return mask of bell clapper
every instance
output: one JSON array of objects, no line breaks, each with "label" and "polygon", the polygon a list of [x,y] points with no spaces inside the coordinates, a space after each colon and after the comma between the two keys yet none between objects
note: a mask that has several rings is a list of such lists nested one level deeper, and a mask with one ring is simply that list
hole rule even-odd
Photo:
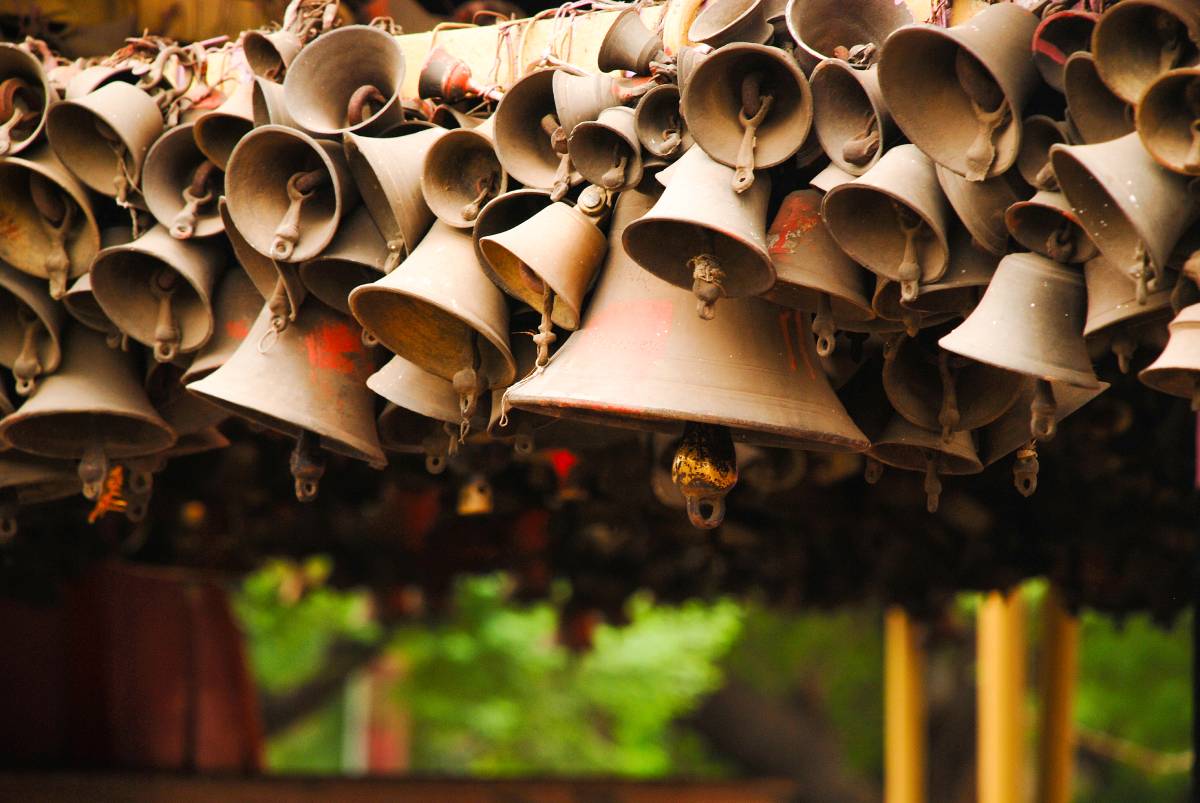
[{"label": "bell clapper", "polygon": [[880,138],[876,117],[873,113],[867,113],[864,118],[863,132],[844,142],[842,150],[842,156],[845,161],[858,166],[864,165],[870,161],[878,151]]},{"label": "bell clapper", "polygon": [[918,251],[918,238],[923,235],[925,226],[921,218],[908,207],[893,201],[898,226],[905,239],[904,249],[898,271],[898,276],[901,286],[901,301],[912,302],[918,297],[921,272]]},{"label": "bell clapper", "polygon": [[1056,418],[1057,406],[1052,387],[1048,381],[1040,378],[1036,381],[1034,398],[1031,403],[1031,434],[1033,438],[1042,441],[1052,439],[1056,432],[1057,423]]},{"label": "bell clapper", "polygon": [[82,484],[82,495],[89,500],[97,500],[103,490],[109,474],[109,461],[101,446],[96,443],[90,443],[83,451],[78,468],[78,475]]},{"label": "bell clapper", "polygon": [[289,468],[293,477],[296,497],[301,502],[310,502],[316,498],[319,488],[319,483],[325,471],[325,457],[318,444],[318,436],[307,430],[302,430],[289,459]]},{"label": "bell clapper", "polygon": [[954,373],[954,366],[952,366],[950,353],[944,350],[940,350],[938,356],[938,368],[942,386],[942,404],[938,419],[942,429],[941,434],[943,442],[949,443],[953,434],[959,427],[961,419],[957,401],[956,379]]},{"label": "bell clapper", "polygon": [[1036,491],[1038,478],[1039,465],[1036,439],[1031,439],[1028,443],[1017,451],[1016,458],[1013,467],[1014,482],[1015,486],[1022,496],[1029,497]]},{"label": "bell clapper", "polygon": [[[33,87],[21,78],[13,76],[0,83],[0,156],[7,154],[12,147],[13,135],[17,129],[37,119],[40,113],[33,109],[37,102]],[[25,96],[24,104],[29,108],[23,111],[17,103],[18,96]]]},{"label": "bell clapper", "polygon": [[744,77],[741,90],[741,107],[738,113],[738,119],[743,129],[743,135],[738,149],[732,186],[735,192],[742,193],[749,189],[754,183],[754,153],[757,129],[761,126],[774,102],[774,95],[760,93],[762,78],[761,74],[753,73]]},{"label": "bell clapper", "polygon": [[260,352],[265,353],[274,343],[273,339],[283,332],[291,322],[295,321],[306,292],[299,278],[298,274],[276,264],[277,280],[270,296],[266,302],[271,314],[271,328],[265,334],[259,344]]},{"label": "bell clapper", "polygon": [[960,47],[956,53],[955,66],[956,74],[960,85],[968,97],[978,126],[975,138],[965,153],[966,177],[969,181],[981,181],[985,179],[996,158],[994,139],[997,131],[1010,120],[1010,112],[1003,90],[979,60]]},{"label": "bell clapper", "polygon": [[535,364],[537,371],[544,369],[548,362],[550,349],[557,337],[553,331],[552,313],[554,305],[554,292],[548,283],[543,283],[543,288],[541,311],[541,317],[538,328],[538,332],[533,336],[533,341],[537,348],[537,352]]},{"label": "bell clapper", "polygon": [[1152,289],[1153,275],[1153,270],[1148,251],[1144,243],[1139,242],[1134,257],[1134,262],[1130,270],[1130,276],[1136,282],[1135,299],[1138,304],[1143,306],[1148,303],[1148,296]]},{"label": "bell clapper", "polygon": [[882,477],[884,470],[883,464],[874,457],[868,456],[865,461],[864,474],[864,480],[870,485],[875,485]]},{"label": "bell clapper", "polygon": [[470,419],[477,409],[479,398],[486,389],[481,370],[481,358],[479,346],[479,332],[472,332],[470,349],[471,353],[471,366],[463,368],[456,372],[451,380],[458,397],[461,417],[459,430],[458,443],[462,442],[470,431]]},{"label": "bell clapper", "polygon": [[451,444],[457,444],[456,438],[451,434],[439,438],[436,432],[426,437],[422,443],[425,454],[425,467],[427,472],[432,475],[438,475],[444,472],[447,464],[448,451]]},{"label": "bell clapper", "polygon": [[725,497],[736,484],[738,477],[735,451],[730,431],[724,426],[688,422],[685,426],[684,432],[674,456],[671,471],[672,480],[685,498],[688,517],[693,526],[702,529],[711,529],[721,525],[725,516]]},{"label": "bell clapper", "polygon": [[1055,174],[1051,162],[1047,161],[1040,169],[1036,175],[1034,180],[1036,189],[1051,191],[1059,191],[1059,185]]},{"label": "bell clapper", "polygon": [[495,192],[499,182],[497,174],[493,172],[478,179],[476,183],[476,196],[459,210],[462,218],[467,221],[475,221],[482,207]]},{"label": "bell clapper", "polygon": [[711,321],[716,314],[716,302],[725,296],[725,271],[721,270],[721,264],[713,254],[700,254],[688,260],[688,265],[692,270],[692,294],[696,296],[696,314],[707,321]]},{"label": "bell clapper", "polygon": [[171,235],[177,239],[188,239],[194,235],[198,212],[200,208],[212,202],[215,196],[212,186],[213,180],[220,171],[216,164],[207,159],[194,171],[191,183],[182,192],[184,204],[173,220],[170,229]]},{"label": "bell clapper", "polygon": [[380,111],[387,101],[386,97],[379,88],[371,84],[364,84],[354,91],[347,105],[347,122],[351,127],[360,125]]},{"label": "bell clapper", "polygon": [[833,354],[836,346],[836,328],[832,313],[831,302],[828,293],[821,293],[818,298],[818,308],[812,323],[812,330],[816,337],[816,346],[818,355],[822,357],[828,357]]},{"label": "bell clapper", "polygon": [[1047,256],[1059,263],[1068,263],[1075,254],[1075,242],[1072,223],[1065,218],[1050,234],[1047,238],[1045,245]]},{"label": "bell clapper", "polygon": [[668,116],[666,124],[661,133],[662,139],[658,155],[668,157],[674,154],[682,144],[682,123],[678,115],[672,112]]},{"label": "bell clapper", "polygon": [[29,188],[31,200],[48,231],[49,246],[44,265],[49,282],[49,290],[51,297],[57,300],[65,294],[71,266],[70,257],[67,251],[67,239],[73,224],[75,206],[49,180],[34,172],[30,177]]},{"label": "bell clapper", "polygon": [[1132,357],[1137,347],[1137,342],[1128,331],[1122,330],[1114,334],[1110,347],[1112,352],[1117,358],[1119,371],[1123,374],[1129,374]]},{"label": "bell clapper", "polygon": [[295,173],[289,179],[286,186],[289,201],[289,205],[274,232],[271,247],[271,254],[276,259],[285,261],[291,258],[295,247],[300,237],[300,216],[304,202],[310,199],[320,187],[328,181],[329,177],[325,170],[319,168],[311,171]]},{"label": "bell clapper", "polygon": [[567,136],[557,117],[553,114],[545,114],[539,122],[542,129],[549,139],[552,150],[559,155],[559,161],[551,187],[551,200],[555,202],[560,201],[565,196],[571,185],[572,166],[568,151],[568,143]]},{"label": "bell clapper", "polygon": [[941,456],[932,451],[926,451],[926,464],[923,487],[927,498],[927,512],[936,513],[939,506],[940,496],[943,489],[938,470]]},{"label": "bell clapper", "polygon": [[600,178],[600,183],[605,189],[615,190],[623,186],[625,182],[626,171],[629,159],[624,147],[618,142],[613,149],[612,165]]},{"label": "bell clapper", "polygon": [[171,301],[178,284],[178,276],[173,270],[161,269],[152,276],[150,282],[150,294],[158,300],[158,306],[154,334],[153,356],[157,362],[164,363],[174,360],[181,345],[182,331],[172,311]]},{"label": "bell clapper", "polygon": [[23,303],[19,303],[17,314],[18,323],[22,328],[22,346],[12,365],[12,370],[15,380],[15,391],[22,396],[27,396],[33,391],[38,377],[43,373],[43,367],[39,358],[39,335],[43,328],[40,320],[34,312]]}]

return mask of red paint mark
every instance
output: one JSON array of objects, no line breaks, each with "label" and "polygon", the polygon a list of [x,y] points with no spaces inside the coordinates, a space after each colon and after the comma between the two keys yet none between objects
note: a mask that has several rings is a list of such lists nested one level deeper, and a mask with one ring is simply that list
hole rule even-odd
[{"label": "red paint mark", "polygon": [[350,323],[339,321],[324,324],[304,337],[310,366],[316,369],[332,371],[346,375],[354,375],[358,373],[364,347],[356,330]]},{"label": "red paint mark", "polygon": [[249,332],[249,326],[246,321],[238,320],[225,321],[225,332],[227,337],[241,341],[245,339]]},{"label": "red paint mark", "polygon": [[668,345],[673,328],[674,305],[670,299],[636,299],[609,305],[595,313],[588,319],[585,326],[572,336],[572,341],[579,338],[579,346],[574,346],[598,364],[609,365],[619,360],[629,363],[634,380],[653,371],[656,362]]},{"label": "red paint mark", "polygon": [[793,372],[797,371],[798,367],[792,341],[790,321],[792,317],[792,310],[779,312],[777,319],[784,342],[787,348],[789,364]]},{"label": "red paint mark", "polygon": [[769,253],[793,253],[796,249],[796,241],[821,224],[819,193],[802,191],[790,194],[784,200],[768,234],[771,239]]},{"label": "red paint mark", "polygon": [[558,449],[549,452],[547,456],[556,475],[559,481],[560,486],[566,485],[571,471],[579,462],[579,457],[569,450],[565,449]]},{"label": "red paint mark", "polygon": [[1060,64],[1064,64],[1066,60],[1066,56],[1061,49],[1051,42],[1044,39],[1039,38],[1035,40],[1033,47],[1034,52],[1045,56],[1049,58],[1055,63]]}]

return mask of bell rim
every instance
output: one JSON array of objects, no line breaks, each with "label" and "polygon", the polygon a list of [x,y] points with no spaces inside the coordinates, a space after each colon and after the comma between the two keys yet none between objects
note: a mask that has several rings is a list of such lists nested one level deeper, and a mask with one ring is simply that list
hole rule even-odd
[{"label": "bell rim", "polygon": [[1131,295],[1124,302],[1113,306],[1103,313],[1087,317],[1084,329],[1085,338],[1097,337],[1105,334],[1113,327],[1119,324],[1138,325],[1157,322],[1160,318],[1164,322],[1172,320],[1173,315],[1170,305],[1170,289],[1148,295],[1146,306],[1138,305],[1132,294],[1133,283],[1131,281]]},{"label": "bell rim", "polygon": [[[816,62],[832,57],[830,55],[820,53],[804,39],[796,28],[794,20],[793,8],[806,0],[788,0],[785,7],[784,18],[788,34],[800,50],[810,59]],[[895,4],[896,8],[900,10],[901,18],[906,18],[907,22],[903,22],[881,37],[880,41],[873,43],[881,48],[891,32],[914,22],[911,12],[905,5]],[[881,2],[881,6],[887,5]]]},{"label": "bell rim", "polygon": [[[648,72],[650,62],[658,49],[662,49],[662,39],[658,36],[657,49],[649,50],[654,43],[654,35],[641,20],[639,9],[635,6],[621,11],[613,21],[601,42],[597,57],[597,66],[603,72],[628,69],[636,73]],[[626,21],[632,16],[637,18],[637,25],[646,30],[650,37],[633,65],[626,66],[616,59],[617,54],[612,51],[616,49],[614,32],[621,29],[617,26],[633,28],[633,24]]]},{"label": "bell rim", "polygon": [[[634,126],[641,146],[655,158],[677,158],[689,147],[684,144],[691,138],[681,108],[682,94],[677,84],[660,84],[653,87],[644,94],[634,109]],[[681,142],[669,151],[665,151],[662,146],[653,142],[649,133],[643,130],[649,126],[647,118],[648,111],[642,111],[654,105],[649,98],[653,98],[654,102],[663,103],[662,99],[672,93],[676,99],[675,106],[677,110],[681,127]]]},{"label": "bell rim", "polygon": [[[1042,18],[1034,32],[1031,47],[1034,63],[1046,84],[1060,93],[1063,93],[1062,74],[1066,59],[1072,54],[1065,54],[1062,63],[1058,62],[1053,54],[1039,48],[1046,30],[1055,24],[1071,20],[1086,20],[1091,22],[1092,34],[1100,15],[1077,8],[1061,10]],[[1062,51],[1052,42],[1046,43],[1062,56]],[[1046,59],[1050,60],[1051,64],[1058,64],[1056,72],[1052,66],[1046,65]],[[1088,38],[1089,49],[1091,42],[1091,34]],[[1057,77],[1057,82],[1051,78],[1052,74]]]},{"label": "bell rim", "polygon": [[[507,173],[521,183],[525,188],[538,189],[550,189],[559,160],[542,159],[539,165],[537,155],[531,150],[527,160],[525,149],[518,144],[517,138],[499,136],[500,130],[510,115],[530,111],[537,111],[539,106],[544,113],[556,113],[552,86],[554,73],[558,71],[558,67],[545,67],[528,72],[510,87],[495,110],[495,148],[497,157]],[[519,101],[523,101],[517,113],[506,111],[505,105],[510,109]],[[519,131],[528,131],[530,126],[516,125]],[[539,104],[532,101],[546,101]]]},{"label": "bell rim", "polygon": [[[180,124],[164,132],[148,149],[144,160],[141,181],[142,195],[151,213],[160,224],[170,227],[174,217],[185,207],[181,199],[182,187],[175,191],[171,203],[166,200],[173,193],[166,176],[162,177],[162,186],[159,186],[159,177],[155,171],[147,171],[147,165],[153,165],[152,157],[157,153],[161,159],[168,148],[180,148],[179,152],[167,155],[179,156],[186,152],[188,142],[201,158],[197,167],[211,158],[199,147],[195,133],[196,120]],[[224,225],[213,203],[211,212],[204,213],[197,211],[193,237],[202,239],[220,234],[224,229]],[[176,140],[183,140],[182,149]],[[154,188],[149,187],[150,182],[155,184]]]},{"label": "bell rim", "polygon": [[[750,0],[745,9],[731,19],[714,28],[704,36],[697,36],[696,24],[704,20],[704,13],[720,7],[718,2],[702,9],[692,20],[687,29],[686,36],[687,41],[705,44],[716,49],[735,42],[760,43],[768,41],[774,29],[766,19],[763,0]],[[702,27],[699,34],[706,34]]]},{"label": "bell rim", "polygon": [[1078,247],[1067,265],[1080,265],[1097,257],[1100,253],[1098,248],[1087,233],[1082,223],[1069,206],[1065,209],[1039,200],[1036,195],[1032,198],[1014,203],[1005,212],[1005,223],[1010,236],[1020,244],[1031,251],[1047,258],[1052,258],[1045,250],[1045,241],[1036,239],[1036,234],[1030,231],[1026,217],[1030,215],[1053,215],[1070,223],[1077,235],[1075,239]]},{"label": "bell rim", "polygon": [[[843,236],[838,236],[839,226],[830,225],[831,217],[828,210],[830,204],[840,205],[848,202],[853,209],[856,205],[849,201],[840,200],[845,196],[857,193],[878,193],[914,212],[934,234],[934,238],[940,247],[941,259],[927,273],[923,266],[920,278],[921,284],[932,284],[942,278],[948,270],[950,261],[948,234],[926,211],[917,207],[894,191],[862,180],[864,176],[856,180],[835,186],[827,192],[822,200],[822,218],[827,221],[827,229],[841,248],[855,261],[872,272],[892,281],[899,281],[898,266],[885,269],[871,263],[877,260],[867,261],[861,258],[863,250],[857,247],[857,237],[849,236],[849,232],[842,232]],[[849,214],[848,218],[856,228],[861,220],[857,215]]]},{"label": "bell rim", "polygon": [[[888,466],[900,470],[912,472],[922,472],[927,470],[927,463],[924,453],[931,448],[903,442],[881,442],[873,443],[867,455]],[[942,476],[968,476],[981,473],[985,468],[977,452],[974,461],[963,455],[936,449],[940,461],[937,467],[937,475]],[[936,438],[940,436],[936,433],[931,433]]]},{"label": "bell rim", "polygon": [[[614,107],[627,110],[634,122],[634,136],[632,140],[626,137],[623,132],[598,120],[592,121],[584,121],[575,126],[568,140],[568,153],[570,153],[570,146],[580,134],[588,135],[594,133],[598,136],[609,134],[613,135],[628,147],[631,153],[630,163],[626,167],[625,180],[621,185],[607,189],[611,192],[617,192],[636,187],[640,184],[643,174],[642,144],[636,133],[636,112],[626,107]],[[590,165],[586,173],[572,156],[572,167],[588,182],[601,187],[600,174],[593,172]]]},{"label": "bell rim", "polygon": [[1144,147],[1157,163],[1172,172],[1190,176],[1200,176],[1200,165],[1190,170],[1185,163],[1170,159],[1161,148],[1160,139],[1153,135],[1167,126],[1161,126],[1153,132],[1149,131],[1149,126],[1145,124],[1143,116],[1148,114],[1152,101],[1160,100],[1155,94],[1156,90],[1163,93],[1167,93],[1166,87],[1178,80],[1187,81],[1200,81],[1200,67],[1193,66],[1176,68],[1161,74],[1147,86],[1139,101],[1134,107],[1135,129]]},{"label": "bell rim", "polygon": [[990,226],[986,215],[974,214],[964,214],[964,211],[976,212],[975,205],[971,200],[974,192],[980,203],[986,204],[993,192],[987,190],[986,185],[998,187],[1002,184],[1010,190],[1003,206],[1004,213],[1014,204],[1022,200],[1023,193],[1019,193],[1008,181],[1008,173],[979,182],[970,182],[942,165],[934,163],[939,184],[952,210],[971,235],[972,239],[992,255],[1002,258],[1008,251],[1009,233],[1003,211],[999,216],[999,220]]},{"label": "bell rim", "polygon": [[24,61],[30,72],[37,76],[43,95],[43,107],[36,126],[24,139],[11,141],[8,151],[4,153],[3,158],[16,156],[30,147],[36,146],[45,130],[51,107],[61,100],[59,93],[51,84],[45,70],[39,61],[30,53],[24,50],[14,42],[0,43],[3,49],[0,53],[9,52],[16,61]]},{"label": "bell rim", "polygon": [[[254,30],[244,32],[241,38],[241,45],[248,65],[255,76],[266,77],[266,73],[275,68],[275,64],[263,68],[261,64],[256,64],[258,52],[258,47],[256,43],[262,42],[269,46],[274,55],[279,57],[278,62],[286,70],[299,52],[303,45],[298,36],[282,29],[272,31]],[[280,44],[288,44],[288,48],[281,48]],[[294,41],[295,47],[290,47]]]},{"label": "bell rim", "polygon": [[[1125,119],[1129,127],[1124,127],[1119,133],[1115,133],[1106,126],[1104,131],[1100,131],[1098,125],[1092,125],[1103,117],[1092,113],[1098,108],[1094,94],[1088,93],[1087,97],[1090,103],[1080,105],[1085,106],[1088,113],[1082,117],[1084,124],[1080,126],[1080,107],[1073,110],[1068,100],[1066,112],[1071,124],[1079,135],[1082,144],[1100,144],[1119,138],[1135,131],[1135,124]],[[1094,78],[1096,83],[1114,100],[1126,110],[1130,105],[1113,93],[1102,80],[1096,69],[1093,54],[1087,51],[1079,51],[1070,56],[1064,66],[1064,96],[1069,99],[1073,93],[1068,91],[1068,87],[1076,84],[1072,77],[1086,69],[1088,78]],[[1072,66],[1085,63],[1092,65],[1088,68]],[[1105,117],[1103,122],[1109,121]]]},{"label": "bell rim", "polygon": [[[255,127],[253,117],[247,117],[230,112],[224,112],[218,107],[198,117],[193,124],[193,132],[197,147],[204,156],[224,172],[228,163],[229,157],[237,143]],[[217,151],[212,148],[212,144],[207,136],[202,135],[215,124],[233,125],[235,122],[246,127],[234,140],[234,144],[223,156]]]},{"label": "bell rim", "polygon": [[[400,239],[403,243],[402,253],[406,256],[412,253],[430,227],[435,216],[426,201],[421,183],[424,160],[435,143],[451,132],[436,126],[397,137],[376,137],[356,132],[346,132],[342,139],[342,147],[350,177],[369,213],[386,241]],[[425,150],[413,171],[407,171],[404,177],[410,179],[415,175],[415,192],[401,183],[386,166],[397,162],[395,158],[381,151],[384,142],[395,142],[408,137],[422,137],[417,147],[424,146]],[[425,146],[424,139],[433,140]]]},{"label": "bell rim", "polygon": [[[111,458],[139,457],[158,453],[174,445],[178,436],[160,416],[133,412],[116,413],[110,412],[97,413],[84,410],[49,410],[24,412],[19,409],[0,421],[0,441],[19,451],[42,457],[71,460],[81,458],[84,452],[95,440],[76,440],[62,449],[46,446],[54,441],[45,437],[45,433],[67,425],[67,419],[94,417],[102,422],[101,430],[116,423],[144,426],[148,435],[144,443],[136,445],[120,441],[100,441],[104,454]],[[35,431],[26,431],[31,425]]]},{"label": "bell rim", "polygon": [[[512,202],[516,199],[527,199],[540,198],[545,199],[546,203],[538,209],[533,211],[533,215],[556,202],[550,199],[550,190],[526,187],[518,187],[492,198],[481,209],[472,230],[472,237],[473,247],[478,261],[485,274],[499,287],[503,290],[498,279],[494,275],[479,245],[482,238],[479,234],[478,221],[486,219],[486,213],[496,204],[502,201],[507,204]],[[515,226],[488,233],[497,234]],[[520,225],[521,219],[516,225]]]},{"label": "bell rim", "polygon": [[1103,384],[1092,370],[1088,372],[1057,366],[1029,355],[1021,354],[1023,365],[1007,364],[990,354],[975,354],[956,346],[954,335],[962,326],[939,339],[938,343],[943,349],[988,365],[1054,383],[1060,383],[1079,388],[1093,390],[1099,388]]},{"label": "bell rim", "polygon": [[[1093,33],[1090,51],[1098,56],[1108,52],[1108,46],[1112,43],[1107,35],[1111,29],[1119,29],[1118,22],[1122,23],[1127,27],[1136,20],[1136,13],[1148,10],[1156,10],[1170,14],[1185,26],[1194,42],[1200,34],[1200,18],[1194,11],[1190,19],[1177,13],[1179,7],[1172,2],[1159,0],[1132,0],[1115,16],[1111,13],[1115,8],[1102,15]],[[1101,69],[1102,62],[1108,66],[1109,59],[1096,58],[1097,71],[1104,82],[1116,96],[1127,103],[1136,105],[1147,87],[1143,85],[1126,94],[1124,83],[1114,83],[1113,78],[1117,76],[1117,72],[1106,75],[1106,69]],[[1109,58],[1119,55],[1127,56],[1129,54],[1110,54]],[[1123,18],[1128,17],[1134,17],[1128,21]]]},{"label": "bell rim", "polygon": [[[848,174],[856,177],[862,175],[879,162],[887,148],[888,141],[895,138],[888,132],[890,116],[881,98],[873,97],[866,87],[860,74],[874,70],[878,80],[878,65],[872,65],[864,70],[856,69],[840,59],[829,57],[817,63],[809,77],[810,86],[813,96],[813,118],[812,129],[830,161]],[[856,165],[845,160],[837,146],[845,143],[835,141],[827,125],[822,125],[820,120],[827,120],[831,105],[818,103],[818,81],[832,73],[849,76],[857,87],[870,109],[880,136],[880,143],[873,157],[862,165]],[[827,76],[821,85],[831,80]],[[820,112],[824,106],[826,114]]]}]

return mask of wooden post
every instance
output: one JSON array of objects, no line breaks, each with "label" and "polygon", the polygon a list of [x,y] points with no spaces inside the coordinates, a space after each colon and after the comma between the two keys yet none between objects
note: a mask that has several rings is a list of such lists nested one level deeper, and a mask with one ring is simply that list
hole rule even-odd
[{"label": "wooden post", "polygon": [[1037,803],[1069,803],[1071,796],[1074,739],[1073,726],[1073,709],[1078,661],[1079,622],[1064,606],[1060,592],[1052,585],[1043,604],[1043,621],[1041,681],[1041,715],[1038,787]]},{"label": "wooden post", "polygon": [[926,706],[924,690],[924,654],[918,639],[917,628],[904,610],[894,606],[886,610],[885,619],[885,803],[924,803],[926,798]]},{"label": "wooden post", "polygon": [[977,630],[977,778],[979,803],[1019,803],[1024,794],[1024,695],[1025,685],[1024,606],[1018,590],[1006,595],[999,592],[987,593],[979,612]]}]

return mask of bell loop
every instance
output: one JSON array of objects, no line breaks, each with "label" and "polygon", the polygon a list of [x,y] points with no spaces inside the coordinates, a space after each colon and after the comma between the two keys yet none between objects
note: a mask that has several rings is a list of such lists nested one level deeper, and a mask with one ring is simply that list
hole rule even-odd
[{"label": "bell loop", "polygon": [[1111,344],[1111,350],[1118,360],[1118,366],[1121,374],[1129,374],[1132,359],[1137,347],[1135,339],[1126,331],[1121,331],[1114,334]]},{"label": "bell loop", "polygon": [[289,470],[294,479],[295,493],[299,502],[311,502],[316,498],[319,488],[319,483],[325,471],[325,457],[318,444],[318,436],[307,430],[302,430],[289,459]]},{"label": "bell loop", "polygon": [[699,317],[705,320],[712,320],[715,315],[715,303],[726,294],[723,283],[726,275],[715,256],[708,254],[701,254],[692,258],[689,262],[693,275],[693,294],[698,298],[697,309]]},{"label": "bell loop", "polygon": [[170,234],[177,239],[187,239],[194,236],[198,213],[200,208],[211,203],[214,199],[215,195],[210,183],[217,169],[215,164],[207,160],[194,171],[192,183],[181,192],[185,204],[174,218],[170,227]]},{"label": "bell loop", "polygon": [[818,308],[812,323],[812,330],[817,338],[817,351],[819,356],[828,357],[833,354],[836,346],[836,328],[832,313],[831,302],[828,293],[820,293],[818,301]]},{"label": "bell loop", "polygon": [[919,216],[906,206],[893,201],[898,226],[905,239],[903,252],[897,275],[901,285],[901,301],[912,302],[918,297],[921,272],[918,251],[918,239],[924,234],[925,224]]},{"label": "bell loop", "polygon": [[43,329],[41,322],[34,312],[25,305],[20,303],[17,314],[18,323],[22,328],[22,346],[12,365],[12,371],[16,381],[15,388],[19,395],[26,396],[33,391],[37,379],[44,370],[39,358],[39,335]]},{"label": "bell loop", "polygon": [[[754,172],[755,163],[754,154],[757,130],[764,121],[774,102],[774,96],[770,94],[758,94],[758,87],[762,77],[752,73],[743,80],[742,91],[742,105],[738,117],[743,133],[735,161],[735,170],[731,185],[735,192],[740,194],[748,190],[753,184],[755,179]],[[751,97],[747,94],[757,95],[757,107],[751,112]]]},{"label": "bell loop", "polygon": [[90,443],[84,450],[78,468],[78,475],[82,484],[82,492],[84,497],[94,501],[98,499],[103,489],[105,482],[109,475],[109,461],[101,446],[95,443]]},{"label": "bell loop", "polygon": [[289,205],[275,230],[271,246],[271,254],[274,259],[286,261],[291,258],[300,236],[300,217],[303,205],[328,178],[328,174],[324,170],[319,169],[311,171],[293,174],[287,182],[286,189],[289,200]]},{"label": "bell loop", "polygon": [[1033,438],[1043,441],[1052,439],[1056,432],[1057,424],[1056,420],[1057,406],[1052,387],[1049,382],[1043,379],[1037,379],[1034,397],[1031,403],[1031,433]]},{"label": "bell loop", "polygon": [[1037,441],[1031,439],[1026,445],[1017,451],[1016,458],[1013,467],[1014,484],[1022,496],[1028,497],[1033,495],[1037,488],[1039,465],[1037,449]]},{"label": "bell loop", "polygon": [[673,458],[671,473],[672,480],[685,499],[689,521],[698,529],[713,529],[723,522],[725,514],[725,497],[736,484],[738,477],[735,451],[729,430],[721,426],[688,422],[685,426],[684,432]]}]

